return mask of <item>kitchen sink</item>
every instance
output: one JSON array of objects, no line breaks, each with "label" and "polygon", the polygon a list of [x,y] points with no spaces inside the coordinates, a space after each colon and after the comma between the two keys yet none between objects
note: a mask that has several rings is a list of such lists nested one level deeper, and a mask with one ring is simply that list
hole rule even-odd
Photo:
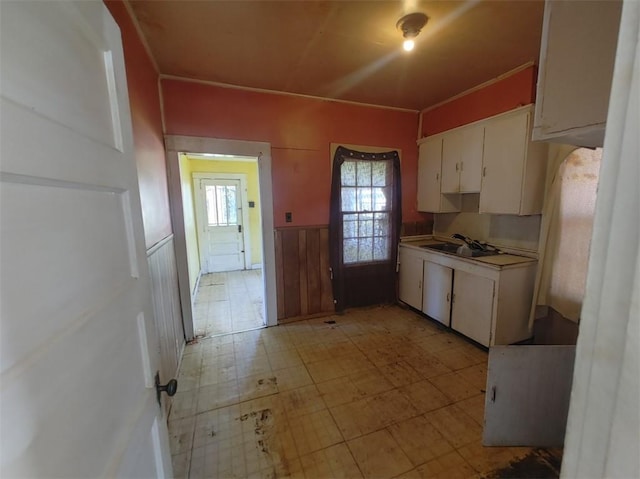
[{"label": "kitchen sink", "polygon": [[434,250],[465,257],[479,257],[490,256],[494,255],[499,254],[497,251],[489,250],[467,249],[467,254],[458,254],[457,252],[460,247],[460,244],[450,243],[435,243],[437,244],[423,245],[422,244],[421,248]]},{"label": "kitchen sink", "polygon": [[424,245],[420,248],[431,249],[450,253],[456,253],[460,245],[453,243],[439,243],[437,244]]}]

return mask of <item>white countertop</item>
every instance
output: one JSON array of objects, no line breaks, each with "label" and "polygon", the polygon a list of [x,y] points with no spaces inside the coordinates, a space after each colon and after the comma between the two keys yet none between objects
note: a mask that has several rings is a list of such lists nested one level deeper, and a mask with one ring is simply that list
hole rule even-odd
[{"label": "white countertop", "polygon": [[[400,245],[425,252],[438,254],[477,264],[478,263],[492,267],[500,268],[527,263],[536,262],[537,260],[533,258],[511,254],[499,254],[490,256],[476,257],[468,257],[436,250],[432,249],[427,249],[420,247],[426,245],[442,243],[446,241],[433,238],[425,237],[420,237],[413,239],[406,237],[401,240]],[[458,241],[450,240],[445,240],[448,242],[459,243]]]}]

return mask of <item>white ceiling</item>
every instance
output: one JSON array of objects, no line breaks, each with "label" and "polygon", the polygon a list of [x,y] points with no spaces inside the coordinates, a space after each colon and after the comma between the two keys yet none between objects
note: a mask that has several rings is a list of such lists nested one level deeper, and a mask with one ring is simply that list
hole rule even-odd
[{"label": "white ceiling", "polygon": [[[227,84],[419,110],[433,105],[528,62],[538,60],[544,2],[512,0],[434,1],[304,1],[246,1],[130,0],[130,4],[162,74],[210,81]],[[419,10],[429,16],[429,21],[417,39],[415,51],[409,53],[402,51],[402,35],[395,25],[400,16]]]}]

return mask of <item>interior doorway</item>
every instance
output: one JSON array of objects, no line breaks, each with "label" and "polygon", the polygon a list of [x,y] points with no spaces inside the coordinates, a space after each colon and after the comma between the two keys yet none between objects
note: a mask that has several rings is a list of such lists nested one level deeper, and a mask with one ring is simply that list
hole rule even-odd
[{"label": "interior doorway", "polygon": [[183,198],[191,197],[191,201],[184,201],[184,224],[190,281],[194,283],[193,312],[194,336],[199,337],[209,337],[265,327],[264,296],[262,285],[261,211],[260,190],[258,174],[258,158],[223,154],[186,152],[179,154],[179,163]]},{"label": "interior doorway", "polygon": [[[277,315],[275,281],[275,260],[270,147],[269,143],[180,136],[166,136],[170,197],[176,246],[176,256],[186,337],[188,341],[199,335],[207,336],[277,324]],[[202,261],[198,229],[209,224],[235,226],[237,235],[238,224],[229,215],[230,204],[234,202],[232,190],[240,179],[240,200],[244,205],[235,214],[241,216],[242,255],[235,267],[223,267],[229,271],[215,271],[210,268],[210,260]],[[209,202],[213,201],[212,195],[224,195],[228,199],[217,201],[210,209],[218,216],[209,218],[206,210],[201,214],[207,218],[198,223],[195,198],[199,187],[198,176],[211,178],[213,182],[206,181],[201,185],[222,186],[226,188],[210,189]],[[251,324],[248,316],[251,309],[257,312],[260,324]],[[223,208],[228,212],[219,217],[216,208]],[[246,175],[246,189],[243,185],[242,175]],[[221,320],[216,326],[213,319]],[[231,180],[226,182],[216,182],[216,180]],[[206,193],[202,197],[206,204]]]}]

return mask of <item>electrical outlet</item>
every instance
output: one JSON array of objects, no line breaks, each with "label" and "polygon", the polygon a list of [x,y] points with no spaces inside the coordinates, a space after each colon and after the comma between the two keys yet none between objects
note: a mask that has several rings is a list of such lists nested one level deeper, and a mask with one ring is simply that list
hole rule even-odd
[{"label": "electrical outlet", "polygon": [[290,212],[286,212],[285,215],[285,222],[290,223],[292,222],[292,213]]}]

